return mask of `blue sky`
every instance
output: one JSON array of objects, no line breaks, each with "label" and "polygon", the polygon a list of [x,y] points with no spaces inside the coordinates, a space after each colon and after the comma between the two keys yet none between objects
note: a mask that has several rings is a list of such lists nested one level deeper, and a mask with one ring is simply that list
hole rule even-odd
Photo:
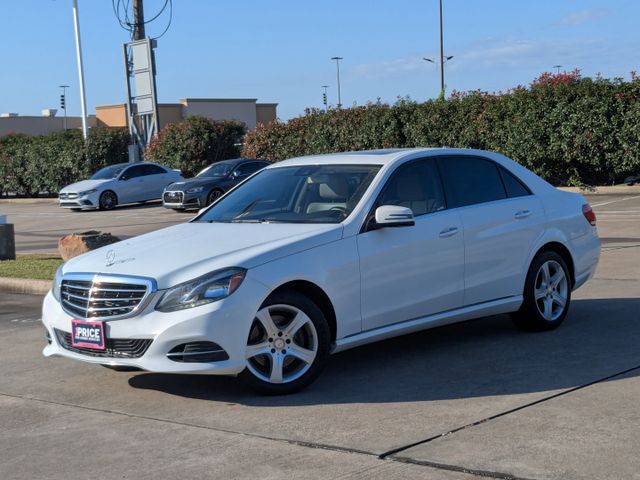
[{"label": "blue sky", "polygon": [[[342,55],[342,98],[344,106],[380,99],[392,102],[400,95],[421,101],[438,95],[439,77],[435,66],[421,60],[422,56],[436,57],[439,47],[437,0],[326,0],[322,2],[299,0],[174,0],[173,21],[166,35],[160,39],[157,54],[159,102],[174,102],[183,97],[239,97],[279,103],[279,116],[284,119],[301,114],[305,107],[321,107],[321,85],[328,84],[330,103],[336,103],[335,63],[329,58]],[[454,56],[446,68],[448,90],[499,90],[530,82],[540,73],[559,63],[566,69],[580,68],[583,74],[628,77],[631,70],[640,69],[640,29],[636,28],[640,12],[640,2],[633,0],[444,0],[445,54]],[[71,85],[67,99],[69,115],[80,113],[71,6],[71,0],[0,0],[0,111],[37,115],[43,107],[58,108],[59,84]],[[121,46],[129,38],[113,16],[111,0],[79,0],[89,112],[93,112],[96,105],[123,102],[125,93]],[[166,27],[166,14],[147,27],[147,35],[156,36]],[[165,0],[144,0],[147,19],[161,7]]]}]

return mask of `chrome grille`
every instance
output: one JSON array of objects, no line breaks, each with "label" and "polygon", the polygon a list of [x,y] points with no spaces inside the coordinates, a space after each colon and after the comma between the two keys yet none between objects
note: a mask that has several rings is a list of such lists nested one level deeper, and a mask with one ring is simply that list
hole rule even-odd
[{"label": "chrome grille", "polygon": [[77,199],[79,195],[77,194],[79,193],[60,193],[59,196],[59,198],[63,200],[70,199]]},{"label": "chrome grille", "polygon": [[184,198],[184,193],[179,191],[169,191],[164,193],[163,197],[163,201],[166,203],[182,203]]},{"label": "chrome grille", "polygon": [[155,284],[152,280],[136,277],[124,277],[108,275],[78,274],[71,274],[64,277],[61,284],[61,302],[64,310],[74,317],[84,319],[109,319],[122,318],[134,315],[141,310],[151,294],[155,291]]}]

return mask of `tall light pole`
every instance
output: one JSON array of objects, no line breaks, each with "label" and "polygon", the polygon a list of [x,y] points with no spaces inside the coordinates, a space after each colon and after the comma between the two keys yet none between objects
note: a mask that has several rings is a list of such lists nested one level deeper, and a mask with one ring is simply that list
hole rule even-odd
[{"label": "tall light pole", "polygon": [[66,88],[70,88],[69,87],[68,85],[61,85],[58,87],[62,88],[62,92],[60,100],[60,105],[62,109],[64,112],[64,123],[63,123],[65,132],[67,129],[67,119],[66,98]]},{"label": "tall light pole", "polygon": [[444,67],[444,57],[443,34],[443,13],[442,0],[439,0],[439,9],[440,31],[440,51],[441,81],[441,85],[440,98],[444,99],[445,93]]},{"label": "tall light pole", "polygon": [[340,74],[339,63],[343,58],[344,57],[335,56],[337,57],[332,57],[331,60],[335,60],[336,61],[337,73],[337,81],[338,97],[338,101],[337,108],[341,108],[342,105],[341,100],[341,93]]},{"label": "tall light pole", "polygon": [[557,73],[559,76],[560,70],[560,68],[563,66],[561,65],[554,65],[553,68],[557,69]]},{"label": "tall light pole", "polygon": [[73,0],[73,11],[74,25],[76,44],[76,48],[78,69],[81,103],[83,137],[86,141],[88,133],[87,126],[86,104],[85,89],[83,65],[81,45],[78,9],[78,4],[77,0]]},{"label": "tall light pole", "polygon": [[325,107],[325,111],[328,111],[328,105],[327,90],[329,86],[328,85],[324,85],[320,88],[323,88],[323,103]]}]

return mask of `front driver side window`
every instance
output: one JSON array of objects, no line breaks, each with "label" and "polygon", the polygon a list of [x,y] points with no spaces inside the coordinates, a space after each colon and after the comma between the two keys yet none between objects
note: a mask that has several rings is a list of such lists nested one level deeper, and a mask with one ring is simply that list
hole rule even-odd
[{"label": "front driver side window", "polygon": [[422,159],[399,167],[387,183],[376,206],[385,205],[396,205],[410,208],[416,216],[431,213],[445,209],[446,205],[440,177],[435,159]]}]

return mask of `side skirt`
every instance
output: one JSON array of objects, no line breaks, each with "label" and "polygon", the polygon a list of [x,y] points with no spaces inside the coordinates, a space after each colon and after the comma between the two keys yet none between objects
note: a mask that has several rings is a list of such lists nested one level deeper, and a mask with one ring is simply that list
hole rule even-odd
[{"label": "side skirt", "polygon": [[486,316],[507,313],[517,311],[521,306],[523,299],[523,295],[519,295],[468,306],[432,315],[381,327],[343,338],[336,341],[332,353],[336,353],[370,343],[406,334]]}]

